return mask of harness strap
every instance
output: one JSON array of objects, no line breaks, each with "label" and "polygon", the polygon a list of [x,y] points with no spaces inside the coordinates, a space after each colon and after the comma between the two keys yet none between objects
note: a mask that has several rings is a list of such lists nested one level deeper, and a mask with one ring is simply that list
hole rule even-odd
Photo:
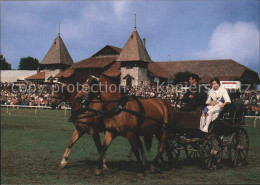
[{"label": "harness strap", "polygon": [[145,114],[138,112],[123,108],[122,107],[122,111],[123,111],[133,114],[133,115],[142,117],[143,122],[145,119],[149,119],[157,122],[161,122],[163,121],[149,116],[148,116]]},{"label": "harness strap", "polygon": [[77,120],[78,120],[91,117],[99,116],[103,116],[103,112],[102,111],[98,111],[94,109],[93,109],[89,111],[93,111],[95,113],[93,114],[88,114],[84,116],[78,117]]},{"label": "harness strap", "polygon": [[[120,98],[118,101],[117,99],[118,105],[110,110],[106,111],[103,111],[103,116],[111,116],[119,114],[125,105],[129,97],[124,97]],[[108,103],[113,102],[111,101],[106,101],[103,107],[104,109]]]},{"label": "harness strap", "polygon": [[[139,107],[139,112],[140,110],[139,114],[145,115],[145,111],[143,106],[141,102],[136,96],[132,96],[130,97],[134,97],[133,98],[137,103]],[[142,124],[145,120],[145,117],[143,116],[139,117],[140,116],[136,116],[138,117],[138,123],[139,128],[140,128]],[[134,115],[135,115],[135,113],[131,113]]]},{"label": "harness strap", "polygon": [[[94,112],[94,114],[90,114],[80,117],[79,116],[76,120],[77,123],[85,123],[83,122],[77,121],[80,119],[98,116],[102,116],[105,117],[116,115],[120,113],[122,111],[127,112],[133,115],[138,117],[138,125],[141,126],[145,119],[149,119],[157,122],[161,122],[163,121],[146,115],[145,112],[144,108],[141,102],[137,97],[133,96],[125,96],[127,97],[123,97],[118,100],[117,99],[118,105],[112,109],[108,111],[100,111],[95,109],[89,108],[83,108],[77,111],[77,115],[78,115],[84,111],[89,111]],[[129,98],[130,97],[132,97],[137,103],[139,107],[139,110],[140,112],[135,111],[124,108],[125,105]],[[115,102],[115,100],[111,100],[113,101],[106,101],[104,106],[102,107],[105,107],[107,103],[111,102]]]}]

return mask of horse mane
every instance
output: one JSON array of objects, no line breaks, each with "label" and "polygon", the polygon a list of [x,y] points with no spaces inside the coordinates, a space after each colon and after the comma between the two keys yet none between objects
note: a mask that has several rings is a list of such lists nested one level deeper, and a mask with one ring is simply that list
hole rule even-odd
[{"label": "horse mane", "polygon": [[109,85],[113,84],[117,84],[116,83],[114,79],[111,78],[113,77],[110,77],[104,74],[100,74],[100,80],[101,82],[105,82]]},{"label": "horse mane", "polygon": [[108,76],[104,74],[101,74],[100,77],[100,81],[103,85],[104,84],[106,83],[108,86],[113,84],[114,85],[116,86],[117,90],[117,92],[121,94],[123,96],[127,95],[126,94],[124,90],[123,90],[121,85],[120,84],[116,82],[115,78]]}]

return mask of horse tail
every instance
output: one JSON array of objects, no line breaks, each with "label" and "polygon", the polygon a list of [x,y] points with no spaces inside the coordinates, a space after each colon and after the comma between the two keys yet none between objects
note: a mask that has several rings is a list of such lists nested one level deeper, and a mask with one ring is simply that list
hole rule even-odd
[{"label": "horse tail", "polygon": [[153,135],[148,135],[144,136],[144,142],[146,150],[148,153],[150,151],[152,144]]}]

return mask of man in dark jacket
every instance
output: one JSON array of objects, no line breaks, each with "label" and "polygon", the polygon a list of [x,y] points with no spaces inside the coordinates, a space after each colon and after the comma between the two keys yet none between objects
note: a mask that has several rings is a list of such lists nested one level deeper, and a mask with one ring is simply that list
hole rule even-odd
[{"label": "man in dark jacket", "polygon": [[238,92],[236,92],[233,97],[234,97],[233,104],[232,102],[233,106],[233,111],[238,112],[246,112],[246,108],[243,101],[240,97],[240,93]]},{"label": "man in dark jacket", "polygon": [[185,111],[200,111],[203,107],[207,98],[206,90],[203,84],[198,84],[198,83],[200,80],[199,76],[196,74],[191,74],[189,77],[189,84],[190,84],[189,88],[181,100],[185,103],[186,103],[182,110]]}]

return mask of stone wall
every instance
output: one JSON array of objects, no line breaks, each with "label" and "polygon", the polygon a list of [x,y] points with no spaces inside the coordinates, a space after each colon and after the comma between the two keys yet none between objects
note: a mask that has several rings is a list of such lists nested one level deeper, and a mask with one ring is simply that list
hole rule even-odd
[{"label": "stone wall", "polygon": [[53,77],[54,77],[62,71],[60,69],[56,69],[54,70],[46,70],[45,73],[45,82],[48,82],[48,78],[52,76]]},{"label": "stone wall", "polygon": [[130,69],[128,69],[125,67],[121,67],[121,75],[120,84],[123,86],[127,85],[126,84],[126,79],[122,79],[126,76],[129,75],[133,77],[134,78],[132,82],[132,85],[140,85],[142,81],[143,83],[147,82],[151,82],[150,81],[148,77],[147,69],[146,68],[134,67]]},{"label": "stone wall", "polygon": [[140,86],[141,82],[145,83],[146,82],[150,82],[150,80],[148,76],[148,69],[146,68],[139,68],[138,73],[138,83]]}]

